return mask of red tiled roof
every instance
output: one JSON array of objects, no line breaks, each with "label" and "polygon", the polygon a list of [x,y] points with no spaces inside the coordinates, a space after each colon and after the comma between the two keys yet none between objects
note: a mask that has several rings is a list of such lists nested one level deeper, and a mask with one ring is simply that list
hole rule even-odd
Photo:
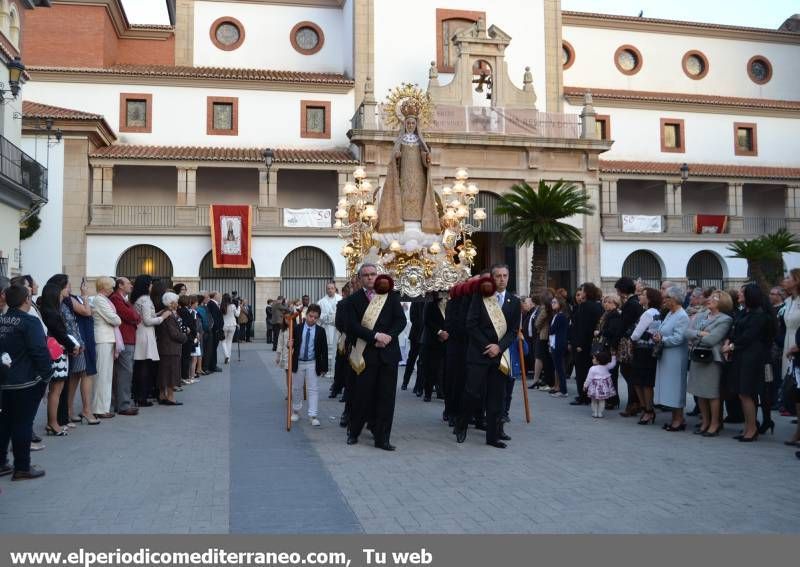
[{"label": "red tiled roof", "polygon": [[23,103],[23,118],[49,119],[100,120],[104,119],[103,115],[96,114],[44,104],[25,100]]},{"label": "red tiled roof", "polygon": [[700,28],[739,31],[766,32],[781,35],[792,36],[796,36],[796,33],[782,30],[741,26],[737,26],[712,23],[652,18],[587,12],[569,11],[562,11],[562,16],[587,17],[597,19],[636,23],[643,23],[666,24],[695,27]]},{"label": "red tiled roof", "polygon": [[53,72],[83,74],[104,74],[109,75],[184,78],[230,80],[239,80],[273,82],[286,82],[352,86],[355,82],[341,74],[258,69],[207,67],[149,65],[115,65],[107,68],[54,67],[40,66],[32,66],[27,69],[31,72]]},{"label": "red tiled roof", "polygon": [[[688,163],[690,176],[707,177],[722,177],[772,179],[800,179],[800,168],[760,166],[716,164]],[[638,161],[626,161],[600,160],[600,171],[605,173],[649,175],[663,175],[679,177],[682,163],[673,163]]]},{"label": "red tiled roof", "polygon": [[[117,144],[95,150],[89,157],[96,158],[127,159],[136,160],[163,160],[258,162],[263,160],[262,154],[263,148],[194,147],[188,146],[154,146]],[[346,165],[359,163],[347,149],[312,150],[299,149],[275,149],[275,161],[281,163]]]},{"label": "red tiled roof", "polygon": [[764,109],[791,110],[800,110],[800,101],[779,100],[754,98],[730,97],[726,96],[646,91],[607,89],[583,87],[565,86],[564,91],[565,96],[582,96],[587,92],[591,92],[593,98],[601,100],[607,99],[675,103],[720,105]]}]

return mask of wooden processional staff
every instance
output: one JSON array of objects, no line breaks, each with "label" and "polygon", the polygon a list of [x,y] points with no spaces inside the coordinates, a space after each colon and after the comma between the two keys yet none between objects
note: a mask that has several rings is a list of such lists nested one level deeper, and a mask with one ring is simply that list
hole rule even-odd
[{"label": "wooden processional staff", "polygon": [[523,343],[524,339],[521,328],[518,332],[518,345],[520,361],[521,377],[523,395],[525,414],[526,423],[531,423],[531,414],[529,402],[526,374],[524,351]]},{"label": "wooden processional staff", "polygon": [[291,432],[292,420],[291,422],[292,410],[292,373],[294,326],[294,314],[287,314],[284,319],[288,324],[288,338],[289,342],[287,368],[287,393],[286,430]]}]

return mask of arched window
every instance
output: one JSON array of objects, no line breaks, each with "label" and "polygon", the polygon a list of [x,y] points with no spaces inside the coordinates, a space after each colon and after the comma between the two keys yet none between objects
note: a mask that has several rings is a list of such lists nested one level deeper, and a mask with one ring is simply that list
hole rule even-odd
[{"label": "arched window", "polygon": [[213,253],[209,250],[201,262],[199,270],[200,284],[199,289],[207,291],[218,291],[222,293],[231,293],[236,290],[238,297],[247,299],[254,310],[256,309],[255,267],[252,261],[249,269],[221,268],[213,268]]},{"label": "arched window", "polygon": [[0,32],[8,34],[9,26],[9,7],[8,0],[0,0]]},{"label": "arched window", "polygon": [[688,284],[697,286],[701,288],[713,287],[717,289],[723,289],[723,268],[717,256],[711,252],[707,251],[701,251],[692,256],[687,265],[686,272]]},{"label": "arched window", "polygon": [[173,265],[167,254],[157,247],[150,245],[137,245],[128,249],[122,254],[117,263],[115,272],[117,276],[123,276],[129,278],[132,282],[139,274],[145,274],[160,279],[166,279],[170,288],[173,274]]},{"label": "arched window", "polygon": [[300,298],[304,295],[308,295],[313,303],[325,294],[326,283],[334,278],[334,269],[332,261],[326,253],[320,249],[314,247],[304,246],[295,249],[286,256],[281,267],[281,295],[285,296],[289,301]]},{"label": "arched window", "polygon": [[630,277],[635,280],[640,278],[648,287],[659,288],[663,279],[663,275],[660,262],[654,254],[645,250],[637,250],[628,256],[625,261],[622,268],[622,276]]}]

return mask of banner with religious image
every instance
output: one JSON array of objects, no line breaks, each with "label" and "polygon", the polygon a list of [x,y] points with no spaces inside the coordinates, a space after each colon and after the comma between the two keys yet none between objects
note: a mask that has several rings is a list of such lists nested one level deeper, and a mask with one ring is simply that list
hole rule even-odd
[{"label": "banner with religious image", "polygon": [[214,268],[236,268],[249,269],[251,265],[251,239],[252,213],[250,205],[212,205],[210,207],[210,220]]}]

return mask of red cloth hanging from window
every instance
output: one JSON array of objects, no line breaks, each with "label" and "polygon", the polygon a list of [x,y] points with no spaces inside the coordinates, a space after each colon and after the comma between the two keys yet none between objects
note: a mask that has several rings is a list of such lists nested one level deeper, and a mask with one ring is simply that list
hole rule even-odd
[{"label": "red cloth hanging from window", "polygon": [[249,269],[251,265],[251,237],[252,213],[250,205],[212,205],[210,207],[210,220],[214,268],[238,268]]},{"label": "red cloth hanging from window", "polygon": [[695,232],[698,234],[718,234],[725,233],[726,231],[728,216],[726,215],[719,215],[697,214],[695,220]]}]

